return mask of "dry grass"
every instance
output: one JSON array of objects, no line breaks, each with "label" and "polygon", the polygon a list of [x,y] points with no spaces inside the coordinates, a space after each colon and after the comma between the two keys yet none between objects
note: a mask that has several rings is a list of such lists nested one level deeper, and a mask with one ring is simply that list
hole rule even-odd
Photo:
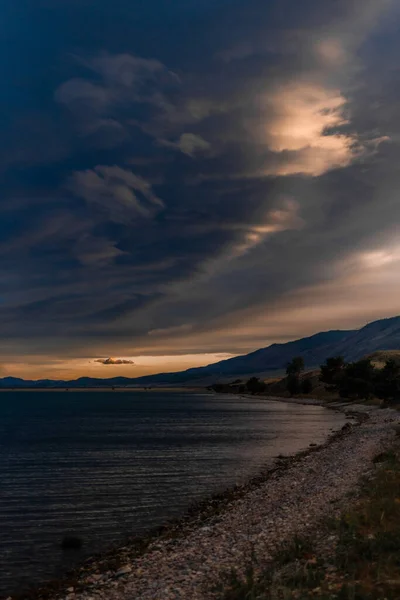
[{"label": "dry grass", "polygon": [[244,578],[240,578],[234,573],[224,580],[221,590],[221,600],[284,600],[295,599],[304,600],[314,598],[321,600],[398,600],[400,596],[400,471],[399,450],[397,442],[397,449],[379,454],[374,460],[376,471],[372,478],[364,483],[356,500],[338,519],[330,520],[323,536],[329,535],[334,541],[330,550],[318,555],[310,540],[297,538],[290,544],[286,544],[277,554],[270,567],[255,578],[256,565],[250,561]]},{"label": "dry grass", "polygon": [[384,350],[380,351],[377,351],[367,356],[366,358],[369,358],[376,368],[380,369],[384,367],[387,360],[392,359],[400,362],[400,350]]}]

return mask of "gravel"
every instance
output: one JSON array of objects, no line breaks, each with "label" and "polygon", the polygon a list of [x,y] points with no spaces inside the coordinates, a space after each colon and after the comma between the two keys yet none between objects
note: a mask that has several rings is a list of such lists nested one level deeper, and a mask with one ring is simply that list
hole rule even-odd
[{"label": "gravel", "polygon": [[[347,495],[355,489],[360,478],[371,470],[373,457],[384,449],[395,435],[393,426],[398,414],[392,410],[351,405],[351,409],[367,414],[369,418],[356,425],[346,425],[341,435],[337,435],[328,443],[297,458],[284,469],[275,471],[264,481],[227,505],[223,511],[178,538],[153,540],[144,554],[119,567],[115,572],[98,573],[99,568],[94,564],[72,593],[68,589],[62,597],[71,600],[211,600],[217,597],[211,589],[222,572],[234,568],[241,571],[250,557],[254,556],[260,564],[269,560],[277,547],[297,534],[310,533],[322,518],[345,503]],[[336,403],[335,408],[344,411],[347,405]]]}]

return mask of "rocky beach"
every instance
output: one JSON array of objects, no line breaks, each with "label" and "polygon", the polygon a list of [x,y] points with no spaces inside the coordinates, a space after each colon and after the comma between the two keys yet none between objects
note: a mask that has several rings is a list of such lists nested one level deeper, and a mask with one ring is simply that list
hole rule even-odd
[{"label": "rocky beach", "polygon": [[[387,448],[394,436],[394,422],[398,420],[395,410],[334,402],[330,408],[345,412],[352,420],[320,446],[311,445],[310,449],[295,456],[279,458],[275,466],[246,484],[209,500],[178,522],[169,525],[137,543],[129,544],[110,553],[90,560],[66,579],[34,591],[29,597],[74,600],[185,600],[213,600],[220,597],[217,586],[222,574],[234,570],[239,574],[243,572],[251,557],[260,568],[267,564],[282,544],[299,535],[317,535],[319,525],[323,519],[343,509],[349,497],[357,488],[358,481],[373,469],[373,457]],[[304,403],[318,403],[312,400],[299,400]]]}]

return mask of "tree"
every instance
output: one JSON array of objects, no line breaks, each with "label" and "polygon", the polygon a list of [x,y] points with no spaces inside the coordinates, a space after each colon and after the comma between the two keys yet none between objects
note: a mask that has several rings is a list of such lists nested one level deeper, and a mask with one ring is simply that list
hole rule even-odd
[{"label": "tree", "polygon": [[224,384],[220,383],[214,383],[211,387],[212,390],[217,393],[222,393],[224,390]]},{"label": "tree", "polygon": [[287,364],[286,373],[288,376],[293,375],[299,376],[300,374],[304,369],[304,361],[303,357],[299,356],[293,358],[292,361]]},{"label": "tree", "polygon": [[374,389],[373,383],[364,379],[351,377],[344,377],[342,381],[339,389],[339,393],[340,397],[344,398],[348,398],[369,399],[373,395]]},{"label": "tree", "polygon": [[370,359],[366,358],[367,359],[362,359],[356,362],[350,363],[345,367],[345,373],[346,377],[350,377],[360,379],[371,382],[373,381],[375,373],[375,368]]},{"label": "tree", "polygon": [[385,367],[376,374],[375,383],[375,393],[377,397],[389,401],[396,401],[400,400],[400,364],[392,359],[386,361]]},{"label": "tree", "polygon": [[344,373],[345,367],[345,362],[343,356],[329,357],[324,364],[320,366],[320,370],[321,370],[319,378],[321,382],[327,384],[326,389],[336,390]]},{"label": "tree", "polygon": [[253,394],[260,393],[264,391],[266,386],[265,383],[258,378],[256,377],[252,377],[247,381],[246,386],[247,390]]},{"label": "tree", "polygon": [[304,394],[308,394],[312,392],[313,386],[311,378],[305,378],[301,383],[301,392]]},{"label": "tree", "polygon": [[339,393],[341,397],[349,398],[354,397],[361,399],[367,399],[371,397],[374,391],[375,377],[376,373],[375,368],[370,359],[363,359],[359,361],[347,364],[342,377],[339,383]]},{"label": "tree", "polygon": [[292,396],[299,393],[301,388],[300,383],[300,374],[304,369],[304,361],[303,357],[299,356],[293,358],[292,361],[287,364],[286,372],[287,376],[286,383],[287,389]]},{"label": "tree", "polygon": [[298,375],[291,374],[287,376],[286,386],[287,384],[287,389],[291,396],[299,394],[301,390],[300,383],[300,381]]}]

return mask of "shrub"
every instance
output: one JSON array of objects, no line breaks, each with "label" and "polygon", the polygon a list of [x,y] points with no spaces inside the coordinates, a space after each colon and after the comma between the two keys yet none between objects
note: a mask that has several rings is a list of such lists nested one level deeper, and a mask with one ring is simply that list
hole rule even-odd
[{"label": "shrub", "polygon": [[212,389],[217,393],[222,393],[224,390],[224,384],[222,384],[216,383],[212,385],[211,388]]},{"label": "shrub", "polygon": [[256,377],[252,377],[247,381],[246,386],[247,390],[253,394],[260,393],[264,392],[265,391],[266,385],[263,381],[260,381],[260,379]]},{"label": "shrub", "polygon": [[305,378],[301,383],[301,392],[304,394],[308,394],[312,392],[313,386],[312,382],[310,378]]},{"label": "shrub", "polygon": [[382,370],[377,373],[375,380],[375,393],[377,397],[385,400],[394,402],[400,400],[400,365],[392,359],[389,359]]},{"label": "shrub", "polygon": [[374,387],[372,382],[366,380],[361,378],[349,377],[346,376],[341,383],[339,390],[340,396],[345,398],[349,398],[368,399],[373,395]]}]

